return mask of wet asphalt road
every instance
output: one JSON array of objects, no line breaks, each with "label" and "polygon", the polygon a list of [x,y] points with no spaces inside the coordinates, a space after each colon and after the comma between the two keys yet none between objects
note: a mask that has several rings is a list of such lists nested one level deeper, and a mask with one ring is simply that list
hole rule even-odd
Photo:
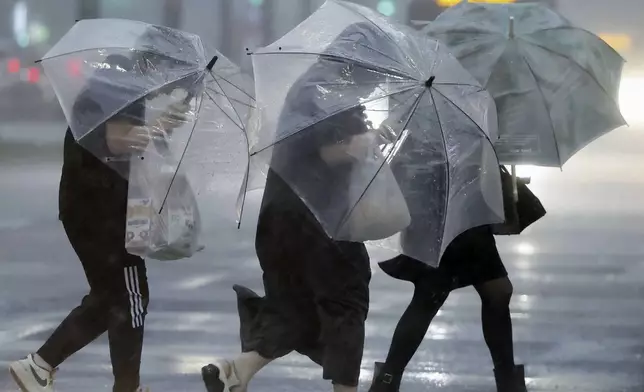
[{"label": "wet asphalt road", "polygon": [[[522,236],[497,240],[516,290],[512,305],[515,333],[517,362],[526,363],[530,391],[636,392],[644,390],[644,186],[641,129],[621,130],[599,141],[570,162],[563,171],[537,171],[532,186],[549,210],[549,215]],[[148,262],[148,270],[152,296],[147,320],[142,379],[154,391],[202,391],[199,368],[216,357],[234,355],[239,349],[235,298],[230,287],[236,282],[261,290],[260,274],[253,250],[253,202],[245,225],[238,232],[233,221],[237,176],[240,171],[241,144],[235,143],[224,171],[227,178],[205,209],[209,242],[206,251],[191,260],[171,263]],[[7,154],[0,164],[0,366],[37,348],[68,311],[79,303],[87,288],[81,269],[55,216],[59,167],[55,152],[28,164],[20,157],[21,153]],[[494,392],[491,361],[480,330],[480,301],[472,289],[454,292],[432,325],[423,345],[410,366],[401,391]],[[366,391],[373,361],[384,358],[395,325],[411,296],[410,286],[387,278],[374,266],[371,309],[362,377]],[[57,378],[57,391],[111,391],[111,377],[106,339],[101,338],[63,364]],[[321,380],[321,369],[294,354],[265,369],[251,386],[251,391],[329,391],[329,386]],[[16,390],[6,372],[0,372],[0,391]]]}]

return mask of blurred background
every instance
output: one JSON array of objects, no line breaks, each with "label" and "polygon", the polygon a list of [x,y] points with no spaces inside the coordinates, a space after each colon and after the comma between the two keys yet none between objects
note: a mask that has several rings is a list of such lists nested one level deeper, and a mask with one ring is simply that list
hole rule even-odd
[{"label": "blurred background", "polygon": [[[199,34],[206,44],[216,48],[251,73],[250,61],[245,54],[246,48],[252,49],[269,43],[278,38],[305,18],[321,4],[321,0],[57,0],[0,0],[0,117],[3,123],[19,121],[39,122],[62,121],[62,116],[54,95],[40,69],[34,64],[73,24],[76,19],[103,17],[129,18],[178,28]],[[644,62],[644,41],[641,24],[641,16],[644,12],[644,2],[637,0],[540,0],[567,16],[574,22],[598,34],[628,59],[628,76],[624,84],[623,108],[630,117],[637,116],[636,102],[644,81],[636,75]],[[410,25],[421,27],[447,7],[457,4],[460,0],[356,0]],[[35,128],[29,132],[19,132],[37,138],[54,136]],[[70,61],[69,72],[74,73],[77,65]],[[493,0],[519,2],[524,0]]]},{"label": "blurred background", "polygon": [[[520,236],[497,239],[515,288],[512,306],[515,327],[517,360],[527,363],[531,391],[640,392],[644,389],[644,188],[644,33],[642,0],[542,0],[577,24],[599,35],[627,59],[620,95],[620,106],[629,125],[599,139],[568,162],[562,170],[520,166],[519,175],[532,177],[532,188],[548,210],[548,215]],[[36,348],[87,289],[79,266],[57,221],[57,192],[65,121],[53,92],[35,62],[80,18],[120,17],[176,27],[199,34],[206,44],[216,48],[251,73],[250,61],[245,51],[272,42],[307,17],[323,0],[0,0],[0,267],[0,366]],[[234,179],[221,188],[214,203],[206,207],[220,226],[206,251],[186,264],[156,264],[149,269],[152,295],[142,378],[156,390],[196,390],[200,388],[198,369],[214,355],[238,351],[235,300],[229,288],[233,282],[261,288],[253,246],[254,227],[252,218],[237,232],[233,207],[245,162],[243,138],[237,134],[227,141],[227,165],[220,169]],[[439,314],[409,370],[405,391],[425,391],[429,385],[441,391],[493,391],[492,370],[480,329],[480,301],[469,288],[454,293]],[[386,278],[375,268],[363,381],[368,381],[373,360],[383,360],[395,324],[411,297],[410,287]],[[261,374],[257,391],[299,391],[324,389],[318,369],[296,355]],[[110,377],[105,340],[75,356],[61,374],[61,390],[80,391],[98,379],[108,391]],[[356,0],[418,29],[459,0]],[[4,371],[0,375],[0,391],[14,390]],[[69,63],[67,72],[77,73],[77,64]]]}]

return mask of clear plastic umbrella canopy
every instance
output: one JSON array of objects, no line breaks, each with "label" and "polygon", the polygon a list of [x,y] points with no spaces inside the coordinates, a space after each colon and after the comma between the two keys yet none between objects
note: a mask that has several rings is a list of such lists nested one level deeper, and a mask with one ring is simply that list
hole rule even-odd
[{"label": "clear plastic umbrella canopy", "polygon": [[544,166],[560,167],[578,151],[597,138],[625,123],[618,106],[618,93],[624,60],[608,45],[594,34],[576,27],[556,12],[540,4],[478,4],[463,2],[442,14],[423,31],[447,44],[466,69],[495,97],[499,115],[499,139],[496,143],[496,151],[503,164],[532,164]]},{"label": "clear plastic umbrella canopy", "polygon": [[[319,10],[279,40],[253,54],[257,104],[256,120],[248,133],[251,155],[250,188],[257,173],[266,174],[269,167],[287,183],[309,207],[329,236],[341,240],[355,240],[346,226],[360,206],[370,187],[392,173],[404,197],[411,216],[411,224],[401,232],[378,240],[377,244],[434,265],[449,243],[460,233],[475,226],[503,221],[499,168],[490,138],[496,138],[496,110],[492,98],[443,46],[436,41],[390,21],[375,11],[349,2],[327,1]],[[366,171],[358,159],[344,159],[358,140],[373,140],[380,152],[377,156],[378,163]],[[336,154],[337,162],[329,163]]]},{"label": "clear plastic umbrella canopy", "polygon": [[[252,81],[241,73],[238,67],[216,51],[207,56],[200,37],[186,32],[136,21],[119,19],[93,19],[78,21],[68,32],[42,59],[41,63],[54,88],[71,130],[77,142],[126,178],[129,174],[129,165],[124,165],[124,161],[142,160],[150,172],[177,173],[183,164],[184,171],[197,170],[201,178],[206,170],[215,170],[206,163],[219,140],[216,136],[231,131],[244,130],[253,103],[252,92]],[[130,144],[131,136],[128,132],[107,134],[106,125],[109,121],[124,122],[145,128],[152,141],[143,148]],[[176,177],[172,175],[157,185],[156,192],[162,203]],[[184,106],[182,116],[172,120],[173,106]],[[125,146],[126,153],[113,151],[109,146],[116,144]],[[173,123],[171,127],[159,125],[161,117]]]}]

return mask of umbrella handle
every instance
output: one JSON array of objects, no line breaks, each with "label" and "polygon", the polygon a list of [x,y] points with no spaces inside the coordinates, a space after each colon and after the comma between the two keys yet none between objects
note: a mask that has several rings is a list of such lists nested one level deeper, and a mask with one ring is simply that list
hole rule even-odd
[{"label": "umbrella handle", "polygon": [[510,17],[509,20],[509,37],[510,39],[514,39],[515,37],[515,19],[514,17]]}]

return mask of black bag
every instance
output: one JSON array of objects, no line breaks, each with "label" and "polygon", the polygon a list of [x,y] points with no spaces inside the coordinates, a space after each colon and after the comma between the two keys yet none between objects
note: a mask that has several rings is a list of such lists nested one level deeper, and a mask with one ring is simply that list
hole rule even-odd
[{"label": "black bag", "polygon": [[505,167],[501,167],[501,175],[505,216],[506,221],[502,224],[492,225],[494,234],[499,235],[518,235],[531,225],[546,215],[546,211],[539,199],[530,190],[524,181],[517,179],[517,187],[518,197],[516,202],[513,193],[513,183],[512,176]]}]

